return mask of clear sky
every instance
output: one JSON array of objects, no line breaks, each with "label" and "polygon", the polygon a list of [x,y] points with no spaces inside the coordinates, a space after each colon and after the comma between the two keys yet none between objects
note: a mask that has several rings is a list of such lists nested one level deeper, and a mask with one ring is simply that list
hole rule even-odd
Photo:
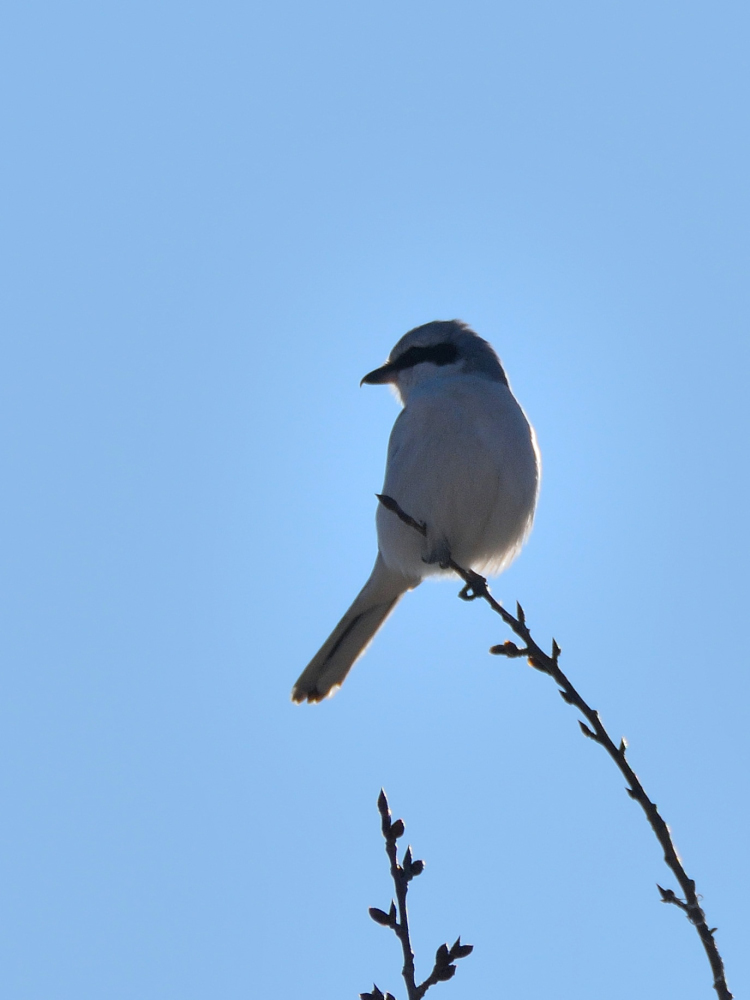
[{"label": "clear sky", "polygon": [[748,675],[749,78],[750,14],[742,2],[344,2],[28,2],[7,5],[1,20],[4,356],[1,371],[3,539],[0,864],[2,870],[0,993],[9,1000],[351,999],[374,982],[405,1000],[395,939],[366,915],[391,899],[375,801],[382,785],[426,868],[411,897],[418,969],[426,976],[436,946],[459,935],[476,946],[440,997],[712,998],[709,970],[695,933],[677,909],[660,905],[655,883],[673,887],[656,842],[610,761],[579,733],[575,715],[544,676],[486,653],[509,635],[486,607],[458,602],[453,583],[429,583],[407,596],[336,698],[316,707],[291,705],[290,686],[366,578],[376,551],[373,518],[396,402],[386,389],[358,384],[411,326],[459,316],[495,345],[539,436],[545,470],[536,526],[526,550],[493,590],[509,606],[521,599],[539,642],[560,641],[564,667],[613,731],[629,738],[631,760],[668,821],[705,904],[737,996],[750,990]]}]

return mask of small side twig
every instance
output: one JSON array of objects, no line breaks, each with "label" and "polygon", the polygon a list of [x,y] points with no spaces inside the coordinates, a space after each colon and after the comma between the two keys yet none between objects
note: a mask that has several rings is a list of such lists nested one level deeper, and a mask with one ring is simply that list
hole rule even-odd
[{"label": "small side twig", "polygon": [[[513,616],[493,598],[483,577],[471,570],[466,570],[449,558],[444,565],[463,579],[465,584],[458,596],[465,600],[484,599],[523,642],[523,648],[510,641],[491,647],[490,652],[511,658],[526,657],[530,666],[552,677],[563,700],[577,708],[589,723],[579,722],[580,730],[588,738],[601,745],[615,763],[628,782],[626,789],[629,796],[641,806],[664,852],[664,859],[680,885],[685,899],[680,898],[671,890],[657,885],[663,902],[673,904],[684,911],[696,929],[709,961],[713,976],[713,986],[720,1000],[734,1000],[726,981],[724,965],[714,937],[717,928],[709,928],[694,882],[687,874],[675,849],[668,826],[648,796],[626,757],[627,744],[624,738],[616,745],[600,720],[598,712],[587,704],[558,664],[561,648],[553,638],[550,655],[542,650],[531,636],[522,606],[517,602],[517,616]],[[404,512],[392,497],[377,495],[379,501],[405,523],[426,537],[427,527]]]},{"label": "small side twig", "polygon": [[[392,929],[401,943],[404,961],[402,972],[407,991],[408,1000],[421,1000],[430,987],[453,977],[456,970],[455,961],[469,955],[473,950],[473,945],[462,945],[459,937],[450,949],[446,943],[438,947],[432,972],[420,985],[416,984],[414,955],[410,939],[407,907],[406,900],[409,882],[424,871],[424,861],[413,858],[411,847],[407,847],[400,864],[398,860],[397,841],[404,835],[405,827],[401,818],[393,821],[385,792],[381,790],[378,800],[382,831],[396,895],[396,902],[392,901],[387,912],[376,907],[369,908],[370,917],[377,923]],[[389,992],[384,994],[374,985],[372,993],[360,993],[361,1000],[396,1000]]]}]

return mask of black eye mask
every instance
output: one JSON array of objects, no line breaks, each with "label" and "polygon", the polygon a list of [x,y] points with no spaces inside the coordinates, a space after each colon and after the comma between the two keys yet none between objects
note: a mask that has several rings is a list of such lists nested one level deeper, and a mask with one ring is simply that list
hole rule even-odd
[{"label": "black eye mask", "polygon": [[412,346],[397,359],[389,363],[388,367],[392,370],[403,370],[424,362],[431,362],[439,366],[443,366],[455,362],[458,356],[458,348],[452,343],[445,342],[425,347]]}]

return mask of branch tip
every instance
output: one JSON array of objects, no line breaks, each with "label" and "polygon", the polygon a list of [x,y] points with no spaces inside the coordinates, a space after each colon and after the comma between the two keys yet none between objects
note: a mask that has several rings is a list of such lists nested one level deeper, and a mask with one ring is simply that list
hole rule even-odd
[{"label": "branch tip", "polygon": [[[407,992],[408,1000],[421,1000],[430,987],[439,982],[452,978],[456,970],[454,961],[471,953],[472,945],[462,945],[459,937],[450,950],[445,943],[437,951],[435,964],[431,974],[421,985],[417,986],[415,976],[414,954],[411,943],[406,902],[409,882],[424,870],[424,861],[413,858],[412,845],[406,845],[401,866],[398,861],[397,840],[404,832],[404,824],[401,819],[391,822],[390,811],[384,790],[381,791],[377,802],[386,843],[385,848],[390,864],[390,871],[396,894],[396,901],[392,900],[388,913],[377,907],[369,908],[368,913],[372,920],[382,926],[390,927],[400,942],[404,959],[402,973]],[[360,993],[361,1000],[395,1000],[390,993],[383,994],[375,985],[372,993]]]},{"label": "branch tip", "polygon": [[387,992],[384,995],[374,983],[372,993],[360,993],[360,1000],[395,1000],[395,997],[391,994]]},{"label": "branch tip", "polygon": [[392,919],[389,914],[377,907],[370,907],[368,913],[372,920],[382,926],[391,927],[395,925],[395,919]]},{"label": "branch tip", "polygon": [[390,811],[385,791],[381,789],[378,799],[378,809],[381,815],[390,815]]},{"label": "branch tip", "polygon": [[528,654],[527,648],[520,648],[512,640],[506,640],[501,644],[495,645],[490,648],[489,652],[494,655],[502,655],[511,658],[521,657]]}]

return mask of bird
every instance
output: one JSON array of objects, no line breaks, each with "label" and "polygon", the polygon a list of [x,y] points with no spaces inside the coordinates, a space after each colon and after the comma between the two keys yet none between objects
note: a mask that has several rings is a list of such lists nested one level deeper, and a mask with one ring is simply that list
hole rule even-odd
[{"label": "bird", "polygon": [[497,575],[514,560],[531,530],[539,491],[541,463],[535,432],[510,387],[503,365],[492,346],[461,320],[433,321],[410,330],[396,343],[385,364],[365,375],[360,385],[391,385],[403,407],[395,422],[388,445],[383,495],[395,501],[401,511],[426,527],[424,536],[406,523],[392,510],[380,503],[376,515],[378,553],[370,577],[336,627],[296,681],[292,693],[292,701],[317,703],[336,691],[402,597],[429,576],[449,573],[448,561],[480,574]]}]

